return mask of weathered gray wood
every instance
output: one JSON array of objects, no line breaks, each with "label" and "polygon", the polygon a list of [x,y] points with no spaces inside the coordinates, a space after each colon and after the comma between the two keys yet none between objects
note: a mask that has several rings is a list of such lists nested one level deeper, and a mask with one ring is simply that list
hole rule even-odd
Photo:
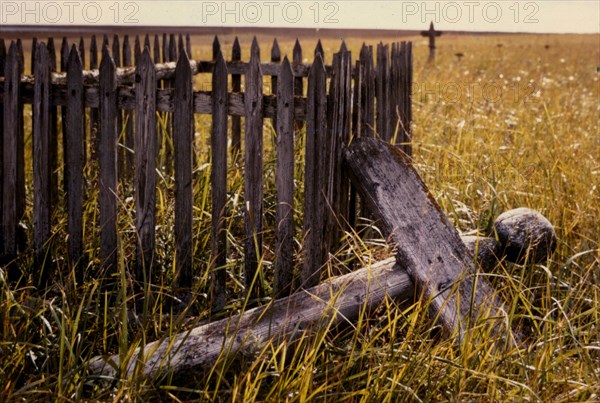
[{"label": "weathered gray wood", "polygon": [[177,46],[178,44],[177,50],[178,54],[181,54],[185,49],[184,41],[183,36],[180,32],[178,36],[178,41]]},{"label": "weathered gray wood", "polygon": [[325,166],[328,180],[327,193],[328,208],[325,241],[329,248],[336,247],[343,229],[348,218],[349,183],[343,172],[342,166],[343,160],[342,149],[348,142],[350,137],[351,105],[352,92],[351,85],[351,54],[346,50],[346,46],[343,41],[340,51],[334,55],[333,68],[333,75],[330,85],[329,102],[332,108],[328,108],[328,123],[326,147],[327,158]]},{"label": "weathered gray wood", "polygon": [[[271,63],[281,63],[281,55],[278,43],[275,37],[271,50]],[[271,94],[276,95],[277,93],[277,82],[278,78],[277,75],[271,75]],[[274,130],[277,134],[277,115],[272,120]]]},{"label": "weathered gray wood", "polygon": [[557,243],[557,238],[553,227],[549,221],[537,211],[526,208],[519,208],[502,214],[494,221],[494,230],[496,234],[500,245],[501,253],[506,256],[509,261],[519,263],[529,262],[536,263],[544,262],[555,250]]},{"label": "weathered gray wood", "polygon": [[160,44],[160,42],[158,34],[154,34],[153,54],[153,59],[155,64],[157,64],[161,63]]},{"label": "weathered gray wood", "polygon": [[375,86],[375,77],[373,65],[373,56],[372,47],[363,46],[360,56],[360,62],[362,67],[361,74],[361,89],[362,119],[361,136],[372,136],[375,125],[375,92],[374,94]]},{"label": "weathered gray wood", "polygon": [[[2,104],[0,108],[0,263],[2,262],[4,251],[4,232],[2,223],[3,221],[3,198],[4,178],[3,167],[4,155],[3,150],[4,144],[4,108]],[[4,77],[5,73],[6,51],[5,42],[3,38],[0,38],[0,77]]]},{"label": "weathered gray wood", "polygon": [[[231,154],[234,161],[240,153],[241,149],[241,118],[238,116],[232,116],[231,123],[232,123],[231,132],[232,139],[231,140]],[[232,46],[232,62],[237,62],[241,61],[241,49],[238,38],[236,37]],[[231,74],[232,88],[232,93],[241,93],[241,74]]]},{"label": "weathered gray wood", "polygon": [[[302,49],[300,43],[297,38],[293,48],[293,55],[292,62],[294,66],[300,66],[303,62],[302,53]],[[297,76],[294,80],[294,95],[302,98],[304,89],[303,86],[303,76]],[[303,122],[300,120],[296,120],[295,125],[295,129],[298,130],[302,129]]]},{"label": "weathered gray wood", "polygon": [[[18,99],[17,120],[18,129],[19,131],[17,141],[17,183],[16,185],[17,197],[16,201],[18,222],[24,218],[25,214],[26,191],[25,186],[25,131],[24,120],[23,95],[21,92]],[[24,56],[23,47],[21,39],[17,39],[16,43],[18,67],[19,75],[22,76],[24,72]],[[27,235],[22,225],[17,225],[17,245],[20,250],[25,250],[27,242]]]},{"label": "weathered gray wood", "polygon": [[390,130],[391,126],[390,109],[390,89],[389,82],[390,78],[389,57],[389,46],[381,43],[377,46],[377,99],[377,132],[383,141],[389,142],[391,138]]},{"label": "weathered gray wood", "polygon": [[67,90],[68,98],[68,104],[65,111],[65,119],[63,127],[65,131],[64,136],[65,145],[64,149],[65,171],[65,187],[67,191],[67,203],[68,221],[67,226],[68,234],[67,247],[70,267],[76,269],[76,273],[83,271],[81,266],[83,255],[83,189],[84,116],[82,64],[75,44],[73,44],[68,60],[66,68],[69,80]]},{"label": "weathered gray wood", "polygon": [[110,49],[110,44],[109,39],[107,34],[104,34],[103,36],[101,48],[102,50],[102,52],[104,52],[104,48]]},{"label": "weathered gray wood", "polygon": [[163,32],[162,39],[162,59],[163,63],[165,63],[169,61],[169,50],[168,43],[169,45],[167,34]]},{"label": "weathered gray wood", "polygon": [[173,135],[175,154],[174,162],[175,166],[175,236],[176,270],[176,285],[191,288],[192,284],[193,266],[192,260],[193,254],[192,234],[193,226],[192,204],[193,200],[192,163],[194,124],[194,119],[192,106],[193,100],[192,94],[193,90],[192,77],[188,58],[186,54],[181,52],[176,73],[174,94],[176,107],[174,113],[174,131]]},{"label": "weathered gray wood", "polygon": [[[89,115],[89,137],[90,141],[89,148],[90,159],[93,161],[97,160],[98,137],[99,123],[99,115],[98,106],[90,108]],[[94,70],[98,68],[98,52],[97,47],[96,36],[92,34],[90,45],[90,69]],[[98,101],[100,98],[98,95]],[[87,158],[87,151],[86,156]]]},{"label": "weathered gray wood", "polygon": [[[61,121],[63,153],[63,182],[64,192],[68,194],[68,189],[67,168],[68,164],[67,145],[68,141],[66,137],[66,130],[67,132],[66,123],[67,118],[66,113],[66,107],[61,105]],[[61,72],[67,72],[67,65],[69,57],[69,48],[67,38],[63,36],[62,40],[60,54],[60,68]],[[83,106],[84,101],[82,92],[81,102]],[[81,67],[82,72],[84,67]],[[68,95],[68,89],[67,92]],[[52,98],[52,92],[51,95]]]},{"label": "weathered gray wood", "polygon": [[410,163],[410,158],[393,147],[373,138],[364,138],[352,143],[345,152],[346,163],[353,181],[364,200],[379,221],[379,225],[386,238],[392,241],[396,250],[398,263],[405,269],[430,303],[430,309],[434,319],[440,323],[448,335],[455,335],[461,343],[469,327],[484,315],[488,315],[489,324],[496,335],[511,334],[510,329],[503,327],[507,320],[503,304],[485,278],[479,276],[473,258],[461,240],[456,230],[443,213]]},{"label": "weathered gray wood", "polygon": [[294,78],[289,61],[286,55],[281,65],[278,81],[277,97],[278,101],[277,110],[277,133],[276,186],[277,199],[276,220],[275,269],[274,293],[277,298],[291,294],[292,286],[294,262],[294,230],[293,226],[294,200],[294,110],[293,106],[294,94]]},{"label": "weathered gray wood", "polygon": [[140,62],[142,53],[142,51],[139,37],[137,34],[134,41],[134,62],[136,65]]},{"label": "weathered gray wood", "polygon": [[34,89],[34,101],[32,113],[35,117],[33,124],[33,184],[34,206],[33,212],[34,232],[34,254],[35,265],[39,270],[39,285],[45,285],[49,277],[48,271],[52,260],[47,254],[49,247],[51,220],[51,156],[49,152],[50,142],[50,105],[49,92],[51,67],[49,54],[46,46],[43,42],[37,44],[34,74],[36,78]]},{"label": "weathered gray wood", "polygon": [[[118,91],[118,102],[119,108],[128,111],[134,111],[136,106],[135,91],[129,86],[119,86]],[[207,91],[196,91],[194,94],[194,114],[210,114],[212,110],[211,92]],[[157,90],[156,97],[156,110],[160,112],[174,112],[173,95],[172,89],[166,89],[164,90]],[[244,116],[245,112],[245,100],[244,93],[229,93],[228,114],[234,117]],[[274,118],[276,115],[276,107],[277,101],[275,96],[271,95],[263,95],[263,108],[264,118]],[[85,106],[92,108],[98,108],[100,95],[97,87],[89,87],[85,86]],[[306,98],[295,97],[294,101],[295,119],[306,119]],[[52,98],[56,105],[61,106],[66,105],[66,87],[53,87],[51,94]],[[33,100],[33,86],[29,83],[22,86],[22,98],[25,103],[31,103]],[[0,81],[0,91],[3,89],[4,83]],[[0,93],[0,103],[3,97],[1,91]]]},{"label": "weathered gray wood", "polygon": [[[57,203],[58,199],[58,133],[58,114],[57,107],[54,103],[49,101],[49,147],[48,151],[50,160],[50,167],[51,171],[50,176],[50,192],[51,198],[50,213],[51,215]],[[52,37],[49,37],[47,44],[47,48],[51,75],[57,71],[56,51],[54,41]]]},{"label": "weathered gray wood", "polygon": [[177,44],[175,34],[170,34],[169,39],[169,61],[173,61],[177,60]]},{"label": "weathered gray wood", "polygon": [[254,297],[262,294],[257,271],[259,267],[259,261],[262,257],[263,197],[263,114],[262,73],[260,69],[260,53],[257,41],[254,37],[252,44],[250,63],[245,76],[245,172],[244,182],[245,202],[245,230],[246,238],[244,250],[245,256],[245,277],[248,295]]},{"label": "weathered gray wood", "polygon": [[[144,47],[143,51],[145,51],[147,48],[149,52],[151,51],[150,40],[149,34],[146,34],[144,37]],[[170,61],[176,61],[176,59],[172,60]]]},{"label": "weathered gray wood", "polygon": [[[129,181],[134,175],[135,164],[134,145],[134,115],[133,110],[123,110],[123,119],[125,123],[125,140],[124,138],[125,146],[125,170],[124,177]],[[130,43],[128,35],[124,36],[122,49],[123,57],[123,65],[126,67],[133,66],[133,62]]]},{"label": "weathered gray wood", "polygon": [[[122,180],[125,178],[126,166],[126,150],[122,147],[117,146],[117,163],[119,179]],[[121,49],[120,42],[118,34],[113,35],[112,52],[113,63],[114,62],[117,69],[122,66]],[[120,136],[123,131],[123,113],[119,108],[117,111],[117,131],[118,135],[117,139],[118,143],[124,143],[124,139],[121,139]]]},{"label": "weathered gray wood", "polygon": [[212,77],[212,118],[211,141],[212,164],[211,177],[212,201],[212,222],[211,245],[212,254],[211,263],[211,302],[213,311],[222,310],[225,306],[227,297],[226,290],[226,281],[227,233],[225,220],[227,196],[227,105],[228,101],[227,82],[228,75],[225,60],[219,47],[216,57],[216,62]]},{"label": "weathered gray wood", "polygon": [[137,69],[140,79],[136,86],[136,99],[137,107],[135,113],[136,120],[135,135],[135,147],[136,167],[135,172],[136,196],[135,200],[136,208],[137,250],[136,257],[136,281],[141,282],[147,282],[147,276],[150,272],[154,257],[155,243],[155,206],[156,184],[157,135],[156,106],[156,77],[154,65],[151,59],[149,49],[146,48],[143,53],[141,59],[137,64]]},{"label": "weathered gray wood", "polygon": [[85,69],[86,64],[85,51],[85,45],[84,38],[82,37],[80,37],[78,49],[81,61],[81,63],[84,69]]},{"label": "weathered gray wood", "polygon": [[36,53],[37,49],[38,42],[37,37],[33,37],[32,40],[31,50],[30,69],[31,74],[34,74],[35,68]]},{"label": "weathered gray wood", "polygon": [[100,257],[101,265],[106,273],[117,269],[118,254],[117,243],[117,199],[118,195],[117,148],[118,135],[117,130],[117,94],[116,67],[106,47],[104,48],[100,68],[101,79],[100,84],[101,95],[99,112],[100,122],[98,140],[99,177],[99,201],[100,235]]},{"label": "weathered gray wood", "polygon": [[[409,307],[418,296],[411,279],[402,265],[398,264],[394,258],[389,258],[306,290],[275,301],[269,305],[253,309],[236,316],[200,326],[167,339],[154,342],[146,346],[146,350],[151,352],[145,358],[142,373],[150,377],[163,373],[180,373],[191,370],[212,368],[220,357],[229,357],[241,353],[247,357],[260,350],[270,340],[291,341],[309,329],[317,330],[319,324],[334,325],[352,324],[362,310],[371,311],[378,307],[387,298],[393,299],[405,307]],[[118,354],[108,357],[97,357],[91,361],[89,369],[92,374],[111,378],[117,376],[116,368],[121,368],[126,372],[121,377],[130,376],[138,360],[139,348],[125,365],[120,365]],[[477,245],[496,242],[493,238],[478,238]],[[475,240],[465,244],[469,248],[475,247]],[[468,249],[474,254],[475,249]]]},{"label": "weathered gray wood", "polygon": [[322,44],[320,39],[319,39],[315,48],[314,53],[314,55],[315,61],[318,54],[319,54],[324,61],[324,56],[325,56]]},{"label": "weathered gray wood", "polygon": [[20,88],[20,69],[16,42],[12,41],[9,48],[5,63],[4,75],[6,96],[3,102],[3,148],[2,168],[3,178],[3,189],[2,194],[3,198],[2,225],[4,238],[3,250],[6,260],[11,260],[17,255],[17,228],[20,217],[19,213],[18,186],[19,143],[23,141],[20,135],[19,120],[19,110],[22,106]]},{"label": "weathered gray wood", "polygon": [[302,287],[311,287],[319,283],[320,275],[320,269],[324,263],[325,253],[323,242],[325,227],[325,201],[326,187],[325,160],[326,156],[325,151],[327,124],[326,118],[327,114],[326,74],[321,53],[317,53],[308,80],[307,121],[306,127],[304,201],[303,240],[304,238],[303,253]]},{"label": "weathered gray wood", "polygon": [[[239,353],[250,356],[272,339],[285,340],[292,340],[304,334],[310,328],[317,329],[320,323],[336,325],[352,323],[362,309],[372,310],[380,305],[387,297],[406,302],[412,298],[412,284],[408,275],[397,266],[392,258],[370,267],[361,269],[315,287],[276,301],[269,305],[252,309],[242,314],[201,326],[162,341],[157,341],[144,346],[147,354],[144,358],[142,373],[150,377],[165,373],[178,373],[193,369],[209,369],[223,355],[229,356]],[[112,378],[117,376],[115,369],[121,367],[124,371],[121,376],[131,376],[138,362],[140,350],[138,348],[127,363],[120,363],[118,354],[105,359],[98,357],[90,363],[89,372],[99,376]]]}]

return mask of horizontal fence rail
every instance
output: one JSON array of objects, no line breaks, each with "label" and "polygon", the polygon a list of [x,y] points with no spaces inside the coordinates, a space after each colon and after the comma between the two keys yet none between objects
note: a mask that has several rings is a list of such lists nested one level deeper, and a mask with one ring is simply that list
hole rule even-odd
[{"label": "horizontal fence rail", "polygon": [[[67,261],[80,280],[89,255],[86,245],[97,245],[99,270],[116,272],[120,260],[119,205],[129,194],[135,199],[135,280],[144,285],[156,263],[156,204],[159,175],[173,176],[175,287],[190,288],[195,274],[193,241],[195,141],[195,114],[211,114],[209,147],[211,224],[210,295],[213,308],[220,311],[227,302],[225,269],[228,256],[227,228],[228,168],[243,165],[244,225],[244,272],[246,292],[253,297],[265,296],[258,279],[263,252],[265,203],[264,187],[265,119],[271,119],[275,135],[275,187],[274,296],[289,295],[297,286],[308,287],[318,284],[328,252],[337,246],[343,231],[357,224],[357,196],[344,172],[342,150],[354,137],[378,136],[410,153],[412,70],[412,45],[406,42],[363,46],[356,61],[343,43],[328,66],[320,41],[314,50],[314,62],[305,65],[299,40],[295,44],[291,60],[281,53],[276,39],[272,45],[269,62],[262,62],[257,40],[252,41],[249,62],[241,61],[241,45],[236,37],[229,61],[215,37],[212,61],[193,60],[190,36],[154,35],[153,48],[149,37],[132,39],[115,35],[111,45],[108,36],[102,37],[99,58],[97,37],[91,37],[86,58],[86,42],[82,37],[77,43],[61,42],[58,65],[53,41],[32,41],[31,74],[24,75],[24,56],[21,41],[12,41],[8,47],[0,38],[0,123],[3,135],[0,144],[0,253],[3,265],[14,271],[30,253],[27,244],[32,237],[34,266],[41,270],[39,280],[42,287],[51,277],[53,243],[64,241],[53,236],[51,229],[56,223],[57,204],[65,205]],[[303,221],[300,229],[294,228],[295,144],[301,130],[305,130],[304,167]],[[92,185],[98,190],[98,239],[85,239],[83,209]],[[26,188],[26,139],[23,105],[32,103],[33,189]],[[301,231],[302,270],[294,284],[294,266],[298,260],[294,236]],[[210,75],[210,88],[195,89],[195,75]],[[32,231],[21,225],[31,213]],[[28,191],[33,193],[33,206],[27,209]],[[90,168],[98,173],[91,182],[86,173]],[[264,81],[270,82],[271,90],[265,92]]]}]

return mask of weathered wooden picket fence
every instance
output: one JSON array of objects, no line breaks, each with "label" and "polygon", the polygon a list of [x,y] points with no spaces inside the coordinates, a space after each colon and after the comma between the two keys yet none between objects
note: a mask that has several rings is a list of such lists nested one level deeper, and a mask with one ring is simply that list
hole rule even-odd
[{"label": "weathered wooden picket fence", "polygon": [[[111,49],[107,36],[103,40],[100,65],[95,36],[90,39],[88,69],[84,40],[71,44],[64,38],[60,51],[60,74],[57,70],[54,41],[32,43],[31,75],[24,75],[24,56],[21,40],[12,41],[6,51],[4,40],[0,40],[0,121],[2,137],[0,144],[0,253],[4,265],[10,265],[20,254],[33,252],[36,267],[42,272],[42,285],[49,275],[46,267],[51,260],[51,222],[56,203],[66,203],[68,264],[77,272],[84,263],[83,221],[84,183],[84,164],[97,160],[99,196],[99,255],[102,268],[116,270],[118,263],[117,209],[119,182],[134,185],[137,238],[136,278],[140,281],[155,262],[155,200],[157,169],[172,169],[175,185],[175,251],[178,285],[190,286],[193,269],[192,194],[194,114],[212,114],[211,144],[212,268],[225,267],[227,255],[224,212],[227,199],[227,165],[242,158],[244,166],[245,230],[244,268],[248,290],[254,279],[262,252],[263,214],[263,119],[272,119],[277,135],[276,195],[275,295],[290,294],[295,250],[293,245],[294,137],[304,121],[306,125],[302,286],[317,285],[326,254],[340,239],[340,222],[354,225],[356,214],[356,195],[343,171],[343,147],[356,137],[376,135],[387,141],[394,141],[410,154],[412,63],[411,42],[386,45],[364,46],[355,62],[343,42],[331,65],[325,65],[322,45],[318,42],[312,64],[302,64],[302,47],[296,42],[292,61],[281,57],[276,39],[271,50],[271,62],[261,62],[257,40],[252,41],[250,61],[242,62],[239,41],[235,40],[230,61],[226,61],[216,37],[213,46],[213,61],[192,60],[190,37],[161,36],[155,35],[153,48],[147,35],[143,47],[136,36],[133,54],[127,35],[121,40],[115,35]],[[173,142],[172,167],[157,167],[158,137],[156,111],[167,115]],[[33,189],[26,189],[25,154],[26,140],[24,104],[32,104],[32,145]],[[213,306],[222,307],[225,302],[225,271],[213,270]],[[212,91],[194,90],[195,74],[212,74]],[[31,210],[33,229],[23,228],[19,222]],[[271,76],[272,94],[263,94],[263,76]],[[33,209],[25,208],[29,191],[33,196]],[[61,182],[66,200],[57,200]],[[64,180],[56,177],[62,163]],[[243,142],[241,134],[241,117],[245,123]],[[63,160],[58,159],[61,144]],[[58,125],[58,110],[63,117]],[[228,135],[231,140],[228,159]],[[26,246],[33,237],[32,248]]]}]

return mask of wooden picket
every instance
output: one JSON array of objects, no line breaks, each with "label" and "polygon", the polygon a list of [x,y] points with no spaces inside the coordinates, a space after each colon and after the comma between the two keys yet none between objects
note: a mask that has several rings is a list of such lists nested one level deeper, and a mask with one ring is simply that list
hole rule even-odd
[{"label": "wooden picket", "polygon": [[[115,271],[119,263],[118,204],[132,192],[135,200],[136,245],[135,276],[138,285],[150,279],[150,269],[155,265],[157,172],[173,173],[174,205],[175,288],[191,289],[196,269],[194,262],[193,196],[195,156],[194,114],[212,114],[210,145],[211,230],[210,301],[215,312],[227,305],[228,168],[244,169],[244,271],[246,292],[252,300],[265,296],[263,241],[265,227],[264,202],[263,122],[270,118],[275,132],[275,210],[273,295],[279,297],[319,283],[328,252],[337,247],[342,232],[356,225],[357,197],[342,169],[343,150],[353,137],[377,136],[390,142],[394,137],[410,153],[412,50],[410,43],[377,46],[375,65],[373,47],[363,46],[355,63],[344,42],[328,67],[320,40],[315,46],[313,64],[303,64],[301,43],[296,40],[291,60],[282,56],[277,39],[273,41],[269,63],[261,62],[258,41],[252,43],[249,62],[242,61],[240,41],[234,40],[230,61],[226,61],[218,38],[214,39],[212,61],[190,60],[191,45],[189,35],[155,35],[151,48],[149,35],[135,38],[133,53],[129,36],[102,37],[102,61],[99,69],[96,37],[92,37],[89,48],[90,71],[85,69],[85,44],[83,38],[69,48],[69,40],[62,38],[60,53],[60,74],[49,75],[53,68],[53,39],[46,45],[36,39],[32,64],[35,79],[23,78],[23,54],[19,40],[11,43],[8,53],[0,40],[1,111],[2,130],[0,180],[0,253],[4,262],[14,261],[25,248],[27,231],[19,224],[25,213],[23,103],[32,103],[34,173],[33,238],[34,257],[42,270],[41,282],[46,281],[52,259],[50,242],[64,242],[51,236],[53,197],[60,185],[51,178],[63,166],[68,265],[74,269],[80,281],[88,255],[84,251],[91,239],[84,238],[83,206],[88,188],[84,175],[88,151],[98,171],[99,263],[105,274]],[[295,228],[295,145],[305,123],[303,219],[302,228]],[[212,74],[212,91],[193,91],[194,74]],[[293,273],[297,265],[295,237],[299,230],[302,234],[300,274]],[[169,129],[157,133],[157,112],[164,114]],[[62,143],[62,162],[52,154],[52,142]],[[271,91],[263,94],[263,78],[270,75]],[[62,126],[52,118],[57,106],[61,108]],[[89,108],[90,126],[86,126],[85,108]],[[172,144],[160,140],[160,136],[172,136]],[[35,85],[17,85],[23,79]],[[88,150],[87,135],[93,142]],[[244,120],[244,140],[240,139]]]}]

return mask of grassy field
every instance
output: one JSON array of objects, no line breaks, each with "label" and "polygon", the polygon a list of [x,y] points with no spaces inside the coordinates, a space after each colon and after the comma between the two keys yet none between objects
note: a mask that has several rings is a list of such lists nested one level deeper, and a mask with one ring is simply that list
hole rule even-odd
[{"label": "grassy field", "polygon": [[[269,344],[252,359],[235,361],[224,359],[202,373],[190,373],[186,380],[130,378],[108,386],[91,382],[85,372],[87,360],[99,354],[126,354],[141,344],[161,338],[211,319],[205,294],[210,244],[210,205],[208,152],[210,117],[196,117],[197,165],[195,172],[195,263],[198,269],[196,298],[186,311],[178,314],[169,289],[173,266],[173,182],[167,175],[160,177],[157,195],[158,218],[157,241],[161,272],[153,274],[153,299],[135,319],[126,311],[134,296],[130,272],[134,259],[134,205],[130,188],[122,187],[119,229],[122,261],[119,273],[97,273],[92,268],[97,255],[97,197],[92,190],[86,205],[86,254],[91,262],[86,283],[75,287],[73,274],[64,268],[65,213],[57,211],[54,228],[56,267],[53,286],[44,295],[34,289],[36,273],[27,255],[20,263],[25,270],[24,280],[18,287],[5,281],[6,273],[0,272],[0,401],[141,400],[164,400],[307,401],[542,401],[563,402],[600,400],[600,73],[599,38],[591,35],[468,36],[448,35],[440,37],[436,64],[426,65],[426,42],[422,37],[406,38],[415,42],[414,107],[414,165],[442,207],[459,230],[489,233],[491,221],[503,211],[521,206],[540,210],[555,226],[559,241],[555,254],[544,264],[500,265],[493,270],[493,283],[510,309],[511,326],[526,335],[526,346],[508,351],[496,351],[490,338],[479,336],[460,346],[434,336],[424,301],[403,309],[390,300],[369,318],[362,318],[354,327],[333,331],[323,328],[291,344]],[[230,167],[228,284],[230,296],[229,313],[238,313],[244,303],[241,277],[243,172],[236,166]],[[348,233],[329,264],[333,272],[344,271],[348,263],[361,264],[392,254],[380,238],[363,241]],[[263,261],[265,287],[269,289],[275,212],[274,155],[268,151],[265,158],[266,249]],[[296,223],[302,223],[303,134],[298,137]],[[193,37],[194,58],[210,59],[212,37]],[[341,42],[328,39],[323,42],[328,61]],[[272,38],[260,38],[263,60],[268,60]],[[349,49],[357,56],[362,39],[346,38]],[[291,55],[293,40],[280,40],[281,53]],[[247,61],[250,37],[242,37],[243,59]],[[312,55],[314,40],[303,41],[304,55]],[[220,42],[229,54],[233,37],[223,37]],[[271,151],[273,137],[265,130],[266,149]],[[95,183],[92,165],[87,172],[89,183]],[[196,82],[197,89],[205,84],[201,75]],[[28,209],[34,199],[28,194]],[[367,41],[375,46],[377,37]]]}]

